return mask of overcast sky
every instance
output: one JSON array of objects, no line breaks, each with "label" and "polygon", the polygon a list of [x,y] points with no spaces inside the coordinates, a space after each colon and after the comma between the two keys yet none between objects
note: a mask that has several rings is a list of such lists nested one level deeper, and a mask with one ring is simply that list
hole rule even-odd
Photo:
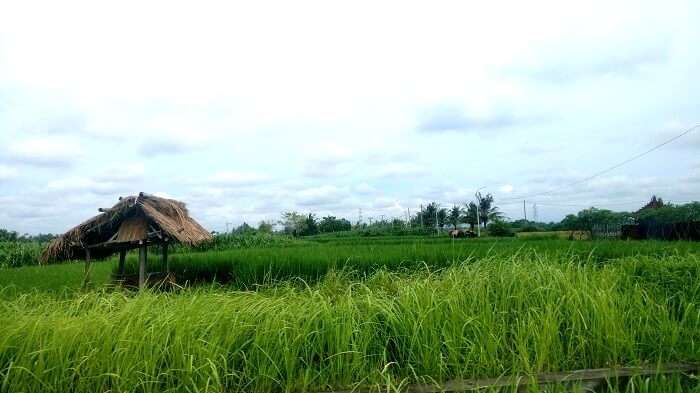
[{"label": "overcast sky", "polygon": [[357,218],[360,207],[365,218],[402,215],[433,199],[445,206],[469,201],[478,187],[492,193],[509,218],[522,218],[522,197],[554,189],[550,194],[527,198],[528,216],[536,202],[539,220],[556,220],[591,205],[618,210],[639,208],[653,193],[676,203],[700,198],[700,130],[608,174],[574,186],[565,186],[648,149],[700,122],[700,3],[696,1],[477,2],[287,1],[212,2],[206,1],[0,1],[0,227],[26,232],[62,232],[116,202],[118,197],[143,191],[185,200],[195,218],[212,231],[233,223],[277,219],[284,209]]}]

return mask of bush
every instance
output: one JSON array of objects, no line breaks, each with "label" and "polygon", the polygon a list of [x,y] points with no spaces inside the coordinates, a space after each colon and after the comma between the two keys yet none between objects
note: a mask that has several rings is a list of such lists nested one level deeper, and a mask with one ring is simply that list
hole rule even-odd
[{"label": "bush", "polygon": [[543,230],[533,225],[529,225],[524,227],[519,231],[522,232],[539,232],[543,231]]},{"label": "bush", "polygon": [[511,228],[509,224],[504,221],[495,221],[488,225],[488,231],[491,236],[500,237],[511,237],[515,235]]},{"label": "bush", "polygon": [[42,251],[42,244],[35,242],[5,241],[7,242],[0,242],[0,268],[9,267],[17,267],[29,265],[39,265],[39,257]]}]

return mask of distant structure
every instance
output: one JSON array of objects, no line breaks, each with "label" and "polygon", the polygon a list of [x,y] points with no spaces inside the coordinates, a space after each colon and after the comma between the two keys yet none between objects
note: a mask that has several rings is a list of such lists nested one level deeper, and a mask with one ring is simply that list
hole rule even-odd
[{"label": "distant structure", "polygon": [[640,209],[636,212],[637,214],[645,210],[663,208],[665,205],[663,201],[662,198],[658,198],[654,195],[653,195],[650,201]]},{"label": "distant structure", "polygon": [[184,202],[154,196],[141,192],[138,196],[120,197],[118,203],[111,208],[99,208],[100,214],[82,223],[50,242],[41,257],[41,263],[47,263],[81,259],[85,259],[85,283],[89,282],[91,260],[103,258],[119,253],[119,273],[123,278],[126,252],[139,247],[139,287],[143,288],[147,278],[147,250],[149,245],[162,245],[163,265],[166,269],[166,275],[170,273],[167,258],[168,245],[172,243],[195,245],[211,240],[213,236],[194,220],[189,215]]}]

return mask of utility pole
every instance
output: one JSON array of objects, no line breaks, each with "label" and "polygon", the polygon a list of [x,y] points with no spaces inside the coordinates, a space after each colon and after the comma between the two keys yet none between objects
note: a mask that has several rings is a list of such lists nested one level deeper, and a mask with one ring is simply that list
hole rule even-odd
[{"label": "utility pole", "polygon": [[358,227],[361,226],[362,220],[362,210],[360,207],[358,210]]},{"label": "utility pole", "polygon": [[525,199],[524,201],[523,199],[523,208],[524,218],[527,223],[526,203]]},{"label": "utility pole", "polygon": [[411,228],[411,223],[410,208],[407,208],[407,219],[406,223],[407,227]]}]

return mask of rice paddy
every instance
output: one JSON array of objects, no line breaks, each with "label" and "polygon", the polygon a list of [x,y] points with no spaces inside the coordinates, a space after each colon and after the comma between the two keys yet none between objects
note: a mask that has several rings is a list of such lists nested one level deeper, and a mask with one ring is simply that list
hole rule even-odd
[{"label": "rice paddy", "polygon": [[[700,362],[700,247],[697,243],[539,240],[449,240],[422,238],[342,239],[335,241],[314,241],[293,245],[172,254],[171,267],[183,288],[171,291],[147,290],[141,293],[107,285],[116,261],[95,263],[91,288],[81,288],[82,264],[0,270],[0,343],[0,392],[317,392],[365,387],[401,392],[412,383],[438,383],[457,378],[480,378],[616,366],[652,365],[670,362]],[[634,378],[627,382],[610,381],[610,392],[700,392],[699,382],[692,374]],[[149,265],[158,269],[158,254],[151,251]],[[127,266],[132,270],[135,260],[130,254]]]}]

